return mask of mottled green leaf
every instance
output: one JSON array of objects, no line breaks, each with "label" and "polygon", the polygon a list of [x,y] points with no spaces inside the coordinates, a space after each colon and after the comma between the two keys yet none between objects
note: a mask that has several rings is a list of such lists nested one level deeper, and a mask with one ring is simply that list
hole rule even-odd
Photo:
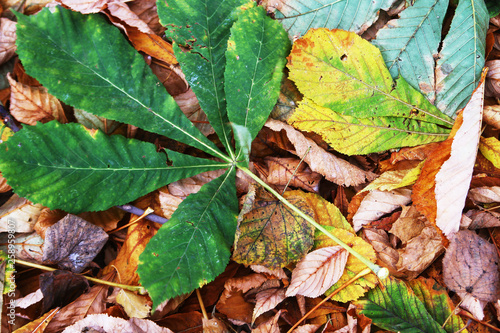
[{"label": "mottled green leaf", "polygon": [[[313,245],[313,237],[314,227],[262,188],[258,187],[253,195],[247,195],[247,206],[251,205],[250,211],[242,213],[238,227],[233,255],[233,259],[239,263],[263,265],[271,269],[281,268],[292,262],[297,261],[302,258]],[[313,215],[312,211],[305,200],[298,196],[285,194],[285,198],[308,215]]]},{"label": "mottled green leaf", "polygon": [[215,3],[210,0],[200,0],[196,1],[184,0],[158,0],[157,4],[160,21],[167,29],[165,33],[166,37],[173,40],[177,44],[186,46],[191,48],[190,52],[184,52],[175,44],[174,51],[188,82],[199,100],[200,105],[227,150],[231,151],[231,130],[226,110],[226,98],[224,90],[224,73],[226,62],[225,55],[231,27],[244,10],[254,6],[254,2],[247,0],[220,0]]},{"label": "mottled green leaf", "polygon": [[171,218],[150,241],[141,255],[138,273],[141,279],[141,283],[147,290],[153,301],[153,309],[167,299],[189,292],[206,284],[223,272],[229,260],[237,223],[238,205],[235,183],[235,169],[231,168],[218,178],[202,186],[199,192],[189,195],[179,206]]},{"label": "mottled green leaf", "polygon": [[435,105],[447,115],[453,116],[458,109],[464,107],[478,85],[485,62],[485,52],[486,34],[489,23],[489,15],[483,0],[460,0],[451,24],[450,29],[443,42],[436,68],[436,98]]},{"label": "mottled green leaf", "polygon": [[162,152],[158,153],[154,144],[143,142],[118,135],[108,136],[97,130],[90,131],[78,124],[63,124],[53,121],[46,124],[39,124],[35,126],[26,126],[7,141],[0,145],[0,169],[18,195],[51,208],[56,208],[75,213],[86,211],[104,210],[114,205],[127,203],[173,181],[192,176],[204,171],[225,168],[227,164],[193,157],[174,152],[168,153],[175,166],[167,166],[167,155]]},{"label": "mottled green leaf", "polygon": [[378,31],[376,39],[371,42],[380,49],[385,62],[391,74],[394,79],[401,75],[412,87],[420,90],[432,102],[435,98],[435,81],[434,72],[435,62],[434,58],[438,52],[438,47],[441,41],[441,35],[442,25],[448,5],[448,0],[417,0],[414,4],[400,13],[399,19],[389,21],[384,28]]},{"label": "mottled green leaf", "polygon": [[52,94],[66,103],[102,117],[134,125],[149,131],[170,137],[203,150],[213,155],[221,157],[219,150],[195,128],[185,116],[146,63],[143,58],[128,42],[117,28],[109,24],[104,17],[98,14],[85,15],[60,7],[52,8],[53,13],[47,8],[32,16],[17,15],[17,51],[28,74],[38,79]]},{"label": "mottled green leaf", "polygon": [[420,299],[415,294],[403,281],[390,277],[382,281],[382,287],[378,286],[367,293],[366,298],[354,302],[359,311],[372,320],[374,324],[384,329],[404,333],[415,333],[419,332],[436,333],[444,333],[446,332],[436,320],[429,313]]}]

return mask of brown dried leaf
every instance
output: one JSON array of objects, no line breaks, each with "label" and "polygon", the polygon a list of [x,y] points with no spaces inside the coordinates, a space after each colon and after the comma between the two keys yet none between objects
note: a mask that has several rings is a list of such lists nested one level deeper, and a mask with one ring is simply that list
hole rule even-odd
[{"label": "brown dried leaf", "polygon": [[34,230],[34,226],[38,219],[43,208],[43,206],[39,204],[34,204],[24,198],[19,197],[16,193],[9,198],[9,200],[0,207],[0,232],[7,232],[15,227],[16,232],[23,233],[29,233]]},{"label": "brown dried leaf", "polygon": [[348,256],[348,252],[340,246],[332,246],[318,249],[309,253],[302,259],[298,262],[292,273],[292,279],[285,296],[290,297],[299,294],[312,298],[317,297],[323,294],[333,285],[337,282],[344,272]]},{"label": "brown dried leaf", "polygon": [[10,191],[8,190],[12,190],[11,189],[10,185],[7,184],[7,180],[2,175],[0,171],[0,193],[4,193]]},{"label": "brown dried leaf", "polygon": [[178,95],[174,96],[174,98],[180,108],[183,112],[205,136],[215,133],[213,127],[209,124],[207,115],[202,111],[197,98],[190,87],[187,91]]},{"label": "brown dried leaf", "polygon": [[62,123],[68,123],[61,104],[58,99],[48,93],[48,90],[44,87],[34,87],[25,85],[16,81],[8,73],[7,77],[11,87],[11,99],[10,112],[18,121],[29,125],[35,125],[39,121],[44,123],[55,119]]},{"label": "brown dried leaf", "polygon": [[43,262],[51,264],[58,264],[58,266],[65,269],[69,269],[73,272],[78,273],[82,271],[93,259],[100,251],[108,239],[108,235],[101,228],[94,225],[75,215],[68,214],[57,223],[46,230],[43,248]]},{"label": "brown dried leaf", "polygon": [[158,15],[157,13],[156,0],[143,0],[139,1],[132,1],[128,3],[129,9],[133,12],[153,30],[157,35],[161,35],[164,32],[165,28],[160,24]]},{"label": "brown dried leaf", "polygon": [[307,191],[317,193],[319,190],[319,183],[322,178],[321,174],[312,171],[307,165],[296,158],[281,158],[269,156],[265,158],[268,168],[267,183],[284,187],[287,185],[301,188]]},{"label": "brown dried leaf", "polygon": [[77,215],[94,225],[102,228],[106,232],[116,229],[118,223],[125,215],[124,211],[116,207],[113,207],[107,210],[95,212],[85,212]]},{"label": "brown dried leaf", "polygon": [[352,218],[354,230],[357,232],[362,228],[362,226],[378,219],[382,216],[393,211],[399,207],[407,205],[411,200],[411,190],[409,189],[402,188],[389,191],[384,191],[374,190],[364,197],[357,211]]},{"label": "brown dried leaf", "polygon": [[40,288],[35,291],[21,298],[16,299],[15,302],[15,306],[24,309],[36,303],[37,303],[43,299],[43,294]]},{"label": "brown dried leaf", "polygon": [[6,18],[0,18],[0,65],[6,62],[15,54],[16,50],[16,23]]},{"label": "brown dried leaf", "polygon": [[124,319],[115,317],[111,317],[106,314],[92,314],[67,327],[62,333],[87,332],[114,333],[119,332],[150,333],[174,333],[167,328],[158,326],[157,324],[149,320],[134,318],[129,319],[128,321]]},{"label": "brown dried leaf", "polygon": [[499,257],[494,245],[486,241],[474,232],[469,230],[464,230],[456,233],[452,239],[443,260],[443,278],[448,288],[456,292],[460,292],[469,294],[481,300],[493,302],[500,298],[500,278],[498,267]]},{"label": "brown dried leaf", "polygon": [[164,217],[170,219],[172,215],[183,200],[182,198],[173,195],[164,191],[159,191],[159,199],[162,211]]},{"label": "brown dried leaf", "polygon": [[485,228],[500,227],[500,213],[488,211],[473,210],[469,210],[465,215],[472,220],[471,224],[467,227],[470,229],[478,229]]},{"label": "brown dried leaf", "polygon": [[252,274],[237,278],[232,278],[227,280],[224,286],[226,290],[230,292],[234,289],[238,291],[242,291],[244,293],[248,292],[251,289],[256,288],[262,285],[268,278],[264,274],[260,274]]},{"label": "brown dried leaf", "polygon": [[59,309],[60,308],[54,308],[46,313],[35,320],[31,322],[20,328],[16,329],[15,333],[38,333],[47,332],[46,329],[48,325],[54,316],[58,313]]},{"label": "brown dried leaf", "polygon": [[285,293],[285,289],[280,287],[276,288],[269,288],[261,291],[256,294],[256,302],[252,318],[252,323],[255,322],[256,318],[262,314],[274,308],[286,298]]},{"label": "brown dried leaf", "polygon": [[[28,234],[24,233],[15,235],[17,236],[14,239],[15,243],[14,244],[15,255],[17,259],[27,260],[38,263],[42,263],[43,252],[42,248],[44,241],[36,232],[32,232],[34,233]],[[7,244],[11,238],[8,239],[8,234],[4,233],[1,237],[1,242],[5,244],[5,246],[0,247],[6,254],[8,250]]]},{"label": "brown dried leaf", "polygon": [[486,80],[485,95],[489,97],[495,97],[500,98],[500,60],[492,60],[486,62],[485,67],[488,67],[488,72]]},{"label": "brown dried leaf", "polygon": [[291,332],[295,333],[314,333],[322,326],[318,324],[306,324],[304,325],[299,326]]},{"label": "brown dried leaf", "polygon": [[485,106],[483,110],[483,122],[487,124],[492,126],[497,129],[500,129],[500,105],[488,105],[490,106]]},{"label": "brown dried leaf", "polygon": [[427,222],[426,218],[416,210],[414,206],[405,206],[402,210],[400,217],[394,223],[390,231],[391,233],[395,235],[405,244],[409,241],[415,237],[419,235],[426,226]]},{"label": "brown dried leaf", "polygon": [[364,171],[348,162],[329,153],[321,148],[312,140],[306,137],[291,126],[273,119],[269,119],[264,125],[276,132],[284,130],[288,138],[294,146],[294,150],[289,151],[300,158],[304,158],[304,160],[312,170],[321,174],[328,180],[337,184],[347,186],[359,185],[374,178],[374,174]]},{"label": "brown dried leaf", "polygon": [[482,113],[484,97],[484,84],[485,72],[483,71],[481,81],[463,111],[459,113],[448,139],[440,143],[439,148],[434,150],[425,162],[420,176],[413,188],[412,198],[415,206],[432,224],[437,226],[442,231],[444,235],[449,236],[459,229],[462,214],[472,175],[478,147],[481,129]]},{"label": "brown dried leaf", "polygon": [[286,279],[288,278],[283,269],[281,268],[277,269],[273,269],[273,270],[261,265],[250,265],[250,268],[255,272],[259,273],[263,273],[274,276],[280,279]]},{"label": "brown dried leaf", "polygon": [[97,13],[105,8],[109,0],[57,0],[62,4],[66,6],[75,11],[77,11],[83,14]]},{"label": "brown dried leaf", "polygon": [[126,3],[119,0],[108,0],[107,9],[112,17],[111,20],[116,22],[116,18],[126,23],[128,26],[137,28],[141,32],[148,34],[154,34],[154,33],[145,22],[140,19],[134,12],[130,10]]},{"label": "brown dried leaf", "polygon": [[283,310],[279,310],[275,315],[274,317],[265,322],[261,324],[256,328],[251,331],[253,333],[280,333],[278,322],[279,319]]},{"label": "brown dried leaf", "polygon": [[500,186],[496,186],[488,187],[478,187],[470,189],[467,197],[477,203],[489,203],[500,202]]},{"label": "brown dried leaf", "polygon": [[203,328],[203,333],[224,333],[229,332],[229,331],[223,321],[219,320],[220,319],[214,318],[210,319],[202,318]]},{"label": "brown dried leaf", "polygon": [[397,250],[392,247],[390,243],[389,238],[386,231],[379,229],[367,228],[363,228],[363,238],[369,242],[372,245],[376,252],[377,256],[385,265],[393,275],[397,270],[396,265],[399,259],[399,254]]},{"label": "brown dried leaf", "polygon": [[406,161],[422,161],[426,159],[432,151],[438,147],[440,143],[429,143],[429,144],[413,147],[407,147],[403,148],[396,152],[392,153],[389,159],[381,162],[383,172],[387,171],[390,168],[386,165],[395,165],[399,162]]},{"label": "brown dried leaf", "polygon": [[43,273],[39,277],[40,288],[43,295],[43,305],[42,312],[46,312],[53,307],[61,307],[65,306],[79,297],[81,294],[86,292],[89,288],[89,283],[83,276],[74,274],[67,271],[55,270],[57,271]]},{"label": "brown dried leaf", "polygon": [[168,185],[168,189],[171,194],[180,198],[184,199],[190,194],[197,193],[203,185],[218,177],[224,173],[224,170],[215,170],[201,173],[195,176],[179,180]]},{"label": "brown dried leaf", "polygon": [[55,224],[67,215],[67,213],[63,211],[59,210],[51,210],[45,206],[41,211],[40,215],[38,218],[34,227],[34,230],[43,238],[45,238],[46,229]]}]

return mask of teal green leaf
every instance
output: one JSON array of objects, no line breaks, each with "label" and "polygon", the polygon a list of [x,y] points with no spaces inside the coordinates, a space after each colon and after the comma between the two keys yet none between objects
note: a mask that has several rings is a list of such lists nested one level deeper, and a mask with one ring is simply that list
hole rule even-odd
[{"label": "teal green leaf", "polygon": [[354,302],[360,312],[372,320],[374,324],[381,328],[392,331],[404,333],[415,333],[419,332],[438,333],[445,333],[446,331],[434,319],[427,311],[424,305],[411,289],[403,281],[390,277],[382,281],[383,287],[378,286],[367,293],[366,298]]},{"label": "teal green leaf", "polygon": [[276,19],[281,22],[288,33],[290,37],[302,37],[309,29],[322,27],[330,29],[341,29],[351,31],[358,33],[367,29],[378,18],[378,14],[380,9],[386,10],[390,8],[394,0],[360,0],[356,1],[344,0],[325,0],[321,1],[313,0],[274,0],[268,2],[267,9],[272,10],[277,9],[276,15]]},{"label": "teal green leaf", "polygon": [[98,14],[86,15],[56,6],[52,12],[47,8],[32,16],[17,14],[17,51],[27,73],[39,80],[52,94],[66,103],[105,118],[130,124],[177,140],[193,146],[216,156],[222,156],[217,147],[200,133],[184,115],[172,97],[168,94],[139,53],[130,45],[117,28],[108,23],[104,17]]},{"label": "teal green leaf", "polygon": [[231,168],[218,178],[202,186],[199,192],[189,195],[179,206],[171,218],[150,241],[141,255],[138,270],[142,285],[146,288],[153,301],[153,309],[167,299],[189,292],[206,284],[223,272],[229,260],[237,222],[238,206],[235,183],[235,169]]},{"label": "teal green leaf", "polygon": [[[0,169],[17,194],[34,202],[40,203],[52,209],[57,208],[74,213],[90,211],[104,210],[114,205],[127,203],[173,181],[192,176],[204,171],[225,168],[227,164],[191,157],[181,157],[182,154],[171,152],[170,158],[181,166],[168,166],[166,153],[157,153],[155,144],[143,142],[118,135],[108,136],[99,131],[86,129],[82,126],[74,123],[65,125],[53,121],[46,124],[38,124],[34,126],[26,126],[7,141],[0,145]],[[185,167],[184,158],[189,158],[190,168]]]},{"label": "teal green leaf", "polygon": [[256,7],[243,12],[231,29],[231,35],[226,53],[225,87],[227,102],[227,109],[229,120],[233,123],[247,127],[253,141],[267,119],[278,99],[283,71],[290,48],[290,42],[281,24],[268,17],[263,7]]},{"label": "teal green leaf", "polygon": [[228,151],[232,151],[230,142],[231,136],[229,121],[227,114],[224,87],[225,53],[230,32],[230,28],[244,9],[253,7],[254,2],[247,0],[220,0],[215,3],[211,0],[199,0],[195,1],[185,0],[158,0],[157,4],[160,21],[167,29],[165,33],[166,37],[173,40],[177,44],[190,47],[190,52],[183,52],[178,46],[174,44],[174,53],[179,62],[188,82],[196,95],[202,109],[206,114],[211,124],[222,142]]},{"label": "teal green leaf", "polygon": [[453,116],[458,109],[464,107],[479,83],[481,72],[485,63],[485,52],[486,34],[489,23],[489,16],[484,0],[460,0],[448,33],[443,42],[436,68],[436,98],[435,105],[447,115]]},{"label": "teal green leaf", "polygon": [[448,0],[417,0],[413,5],[401,12],[399,19],[389,21],[383,29],[379,30],[375,39],[371,42],[380,49],[386,65],[394,79],[401,75],[413,88],[418,89],[432,102],[435,98],[435,81],[434,72],[435,62],[434,58],[437,54],[441,36],[442,25],[448,5]]}]

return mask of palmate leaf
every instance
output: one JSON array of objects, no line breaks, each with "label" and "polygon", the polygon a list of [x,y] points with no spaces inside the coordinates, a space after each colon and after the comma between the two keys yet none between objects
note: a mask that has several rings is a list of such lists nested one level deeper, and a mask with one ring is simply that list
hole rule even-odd
[{"label": "palmate leaf", "polygon": [[485,52],[486,34],[489,23],[489,15],[483,0],[460,0],[448,33],[443,42],[436,68],[436,98],[435,105],[446,114],[452,116],[460,108],[464,107],[474,90],[479,84],[481,73],[485,63]]},{"label": "palmate leaf", "polygon": [[99,116],[133,125],[149,131],[170,137],[205,151],[220,158],[222,155],[213,143],[204,137],[183,114],[172,97],[168,94],[139,53],[130,45],[116,27],[112,26],[99,14],[85,15],[60,7],[54,7],[52,12],[47,8],[32,16],[17,14],[17,51],[28,74],[36,78],[55,96],[68,104]]},{"label": "palmate leaf", "polygon": [[275,0],[268,1],[267,8],[269,10],[277,9],[276,16],[277,20],[281,21],[290,36],[301,37],[311,28],[318,28],[322,27],[332,29],[341,29],[356,32],[361,32],[365,30],[377,19],[380,9],[386,10],[390,8],[394,0],[360,0],[356,1],[342,0]]},{"label": "palmate leaf", "polygon": [[383,29],[379,30],[375,39],[371,42],[380,49],[386,65],[394,79],[400,75],[413,87],[420,90],[432,102],[435,98],[435,83],[434,70],[435,62],[434,58],[437,54],[438,47],[441,40],[442,23],[448,6],[448,0],[417,0],[413,5],[401,12],[399,19],[389,21]]},{"label": "palmate leaf", "polygon": [[281,25],[267,16],[263,7],[256,7],[243,12],[231,29],[231,36],[228,42],[228,48],[226,52],[225,88],[227,100],[227,109],[229,121],[247,128],[251,136],[251,142],[255,138],[267,119],[278,98],[283,71],[286,62],[285,58],[290,48],[290,43],[285,31]]},{"label": "palmate leaf", "polygon": [[141,283],[148,291],[153,301],[153,309],[165,300],[189,292],[206,284],[223,272],[229,260],[237,222],[238,206],[235,182],[235,170],[233,166],[218,178],[202,186],[199,192],[188,196],[179,206],[167,224],[162,227],[150,241],[141,255],[139,267],[137,271],[141,279]]},{"label": "palmate leaf", "polygon": [[78,213],[85,211],[104,210],[114,205],[127,203],[160,187],[171,182],[194,175],[207,170],[214,170],[227,167],[225,164],[172,152],[168,153],[175,166],[167,166],[166,153],[156,153],[156,145],[115,135],[108,137],[99,131],[89,130],[78,124],[63,124],[53,121],[46,124],[39,124],[32,127],[26,126],[7,141],[0,146],[0,169],[18,195],[51,208],[59,208],[69,212]]},{"label": "palmate leaf", "polygon": [[226,104],[224,88],[225,53],[231,27],[243,10],[253,7],[255,2],[247,0],[221,0],[214,3],[212,0],[201,0],[197,1],[183,0],[158,0],[157,4],[160,21],[167,29],[165,33],[166,37],[172,39],[175,43],[191,47],[191,52],[183,52],[179,47],[174,45],[174,51],[188,82],[196,95],[202,108],[220,139],[228,151],[233,151],[230,144],[231,136],[231,129],[226,110]]}]

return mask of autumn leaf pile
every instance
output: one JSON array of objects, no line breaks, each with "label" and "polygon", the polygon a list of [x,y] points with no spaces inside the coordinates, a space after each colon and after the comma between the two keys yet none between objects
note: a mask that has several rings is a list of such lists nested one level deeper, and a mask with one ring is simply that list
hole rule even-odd
[{"label": "autumn leaf pile", "polygon": [[[500,326],[500,209],[500,6],[494,1],[476,0],[354,1],[331,1],[323,5],[307,0],[247,1],[135,0],[11,2],[0,3],[0,111],[4,120],[0,140],[0,230],[0,273],[3,289],[2,332],[298,332],[489,332]],[[114,100],[110,86],[128,98]],[[390,276],[382,280],[377,274],[388,269]],[[85,44],[92,35],[95,49]],[[141,111],[129,112],[139,104]]]}]

